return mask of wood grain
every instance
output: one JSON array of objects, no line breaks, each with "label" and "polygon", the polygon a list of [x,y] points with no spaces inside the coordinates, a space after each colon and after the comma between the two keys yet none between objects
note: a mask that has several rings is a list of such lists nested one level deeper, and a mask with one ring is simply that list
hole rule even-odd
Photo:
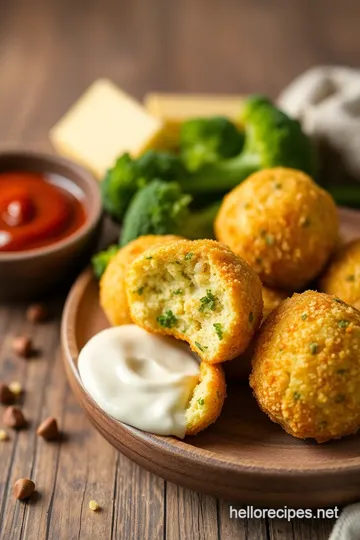
[{"label": "wood grain", "polygon": [[[107,76],[139,98],[148,90],[210,92],[241,92],[263,91],[274,97],[298,72],[318,63],[334,63],[358,66],[360,4],[351,0],[272,0],[184,0],[180,3],[161,0],[89,0],[85,3],[68,0],[0,0],[0,143],[2,148],[27,148],[51,151],[47,132],[92,80],[100,76]],[[295,520],[291,523],[274,520],[229,520],[229,502],[217,502],[217,528],[214,519],[214,498],[195,495],[184,488],[173,488],[116,453],[93,429],[81,411],[68,387],[59,356],[59,324],[62,302],[62,298],[52,300],[53,318],[43,329],[28,329],[40,339],[45,355],[26,364],[12,356],[9,343],[10,337],[26,330],[23,305],[0,306],[0,380],[20,379],[26,388],[25,409],[33,423],[49,414],[56,415],[67,436],[60,446],[35,439],[33,430],[11,435],[11,441],[0,444],[0,536],[3,540],[82,539],[105,538],[112,539],[169,538],[181,527],[181,539],[194,539],[194,519],[199,538],[209,531],[207,518],[218,532],[218,539],[301,539],[324,540],[328,535],[332,520],[307,522]],[[39,499],[29,504],[14,504],[10,491],[16,476],[31,473],[39,489]],[[104,509],[100,514],[92,514],[87,507],[89,497],[97,499]]]}]

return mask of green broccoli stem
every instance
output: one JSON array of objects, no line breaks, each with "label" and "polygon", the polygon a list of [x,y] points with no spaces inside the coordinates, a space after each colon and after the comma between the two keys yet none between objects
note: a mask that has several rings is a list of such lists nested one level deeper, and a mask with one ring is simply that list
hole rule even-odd
[{"label": "green broccoli stem", "polygon": [[233,158],[204,166],[194,174],[180,182],[184,192],[194,195],[212,192],[224,193],[231,190],[244,180],[251,174],[261,169],[260,161],[258,156],[250,153],[244,152]]},{"label": "green broccoli stem", "polygon": [[354,185],[340,186],[328,186],[325,188],[332,196],[338,205],[348,206],[354,208],[360,208],[360,183],[359,186]]},{"label": "green broccoli stem", "polygon": [[214,203],[209,206],[197,211],[193,211],[182,226],[180,233],[183,236],[190,239],[197,239],[206,238],[210,239],[214,238],[214,229],[213,227],[216,216],[221,205],[221,201]]}]

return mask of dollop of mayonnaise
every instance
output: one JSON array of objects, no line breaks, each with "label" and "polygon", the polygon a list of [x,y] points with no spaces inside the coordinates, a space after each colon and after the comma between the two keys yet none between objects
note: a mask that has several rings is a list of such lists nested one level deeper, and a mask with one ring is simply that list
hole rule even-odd
[{"label": "dollop of mayonnaise", "polygon": [[115,418],[134,427],[160,435],[174,435],[183,439],[186,431],[186,409],[194,389],[199,381],[199,360],[190,350],[187,345],[174,339],[151,334],[136,325],[125,325],[107,329],[99,333],[89,340],[79,354],[78,367],[84,387],[102,409]]}]

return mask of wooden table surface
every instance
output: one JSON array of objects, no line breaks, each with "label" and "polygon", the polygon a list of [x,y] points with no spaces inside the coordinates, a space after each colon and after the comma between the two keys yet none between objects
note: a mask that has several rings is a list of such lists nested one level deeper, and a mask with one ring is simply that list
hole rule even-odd
[{"label": "wooden table surface", "polygon": [[[49,129],[88,85],[98,76],[107,76],[140,99],[149,90],[192,92],[264,92],[274,97],[298,73],[314,64],[331,63],[357,65],[360,46],[358,27],[360,3],[349,0],[221,0],[184,0],[177,2],[162,0],[62,0],[54,1],[0,0],[0,148],[30,148],[51,151],[47,135]],[[53,539],[180,539],[228,540],[237,539],[326,539],[333,524],[328,520],[229,520],[229,503],[180,488],[146,472],[115,451],[95,431],[77,404],[68,386],[61,361],[59,343],[59,324],[64,298],[53,297],[49,302],[52,312],[51,322],[35,327],[25,321],[25,306],[5,305],[0,307],[0,381],[21,381],[25,389],[23,406],[30,423],[28,430],[11,434],[11,440],[0,444],[0,538],[32,540]],[[35,426],[49,414],[57,417],[65,436],[61,444],[49,444],[35,436]],[[15,358],[11,350],[12,336],[29,333],[42,354],[28,362]],[[17,478],[29,476],[36,482],[38,493],[27,505],[16,502],[12,495],[12,485]],[[88,507],[90,499],[96,499],[103,509],[94,514]]]}]

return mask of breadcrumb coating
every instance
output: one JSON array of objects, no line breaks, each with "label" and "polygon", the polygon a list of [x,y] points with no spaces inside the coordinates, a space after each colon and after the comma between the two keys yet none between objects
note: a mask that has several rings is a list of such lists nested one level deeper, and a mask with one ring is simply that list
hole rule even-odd
[{"label": "breadcrumb coating", "polygon": [[[226,380],[248,380],[251,370],[251,359],[253,355],[256,336],[255,336],[244,353],[232,361],[224,363],[224,369],[226,377]],[[280,291],[263,286],[262,288],[263,306],[263,314],[262,325],[267,316],[288,296],[282,291]]]},{"label": "breadcrumb coating", "polygon": [[169,335],[188,342],[192,349],[205,361],[216,363],[233,359],[244,351],[257,330],[262,317],[262,300],[261,283],[257,275],[246,262],[232,253],[227,247],[213,240],[180,240],[175,242],[148,250],[130,265],[126,283],[131,316],[135,323],[151,332]]},{"label": "breadcrumb coating", "polygon": [[325,265],[338,242],[338,219],[336,206],[331,196],[312,181],[311,177],[300,171],[284,168],[272,168],[255,173],[233,190],[225,197],[215,222],[216,238],[231,248],[233,252],[242,257],[255,269],[264,284],[270,287],[291,291],[300,290],[318,275]]},{"label": "breadcrumb coating", "polygon": [[263,311],[263,318],[262,323],[266,319],[269,314],[284,300],[289,296],[283,291],[281,291],[264,286],[262,288],[263,306],[264,304]]},{"label": "breadcrumb coating", "polygon": [[199,383],[195,388],[193,394],[186,412],[186,435],[195,435],[206,428],[211,424],[220,416],[226,395],[226,386],[224,373],[221,365],[210,364],[206,362],[201,362],[200,367],[200,376]]},{"label": "breadcrumb coating", "polygon": [[347,303],[360,310],[360,239],[353,241],[346,245],[342,246],[333,259],[320,280],[319,286],[321,291],[326,293],[335,295]]},{"label": "breadcrumb coating", "polygon": [[134,240],[122,248],[118,252],[108,265],[100,281],[100,303],[110,323],[115,326],[118,326],[132,323],[127,300],[125,285],[125,278],[128,266],[138,256],[151,247],[168,243],[182,238],[174,235],[145,235]]},{"label": "breadcrumb coating", "polygon": [[253,356],[250,383],[260,407],[274,422],[278,423],[290,434],[299,438],[314,438],[318,443],[355,433],[360,425],[360,312],[345,303],[336,297],[312,291],[308,291],[302,294],[297,294],[281,303],[269,316],[261,327]]}]

